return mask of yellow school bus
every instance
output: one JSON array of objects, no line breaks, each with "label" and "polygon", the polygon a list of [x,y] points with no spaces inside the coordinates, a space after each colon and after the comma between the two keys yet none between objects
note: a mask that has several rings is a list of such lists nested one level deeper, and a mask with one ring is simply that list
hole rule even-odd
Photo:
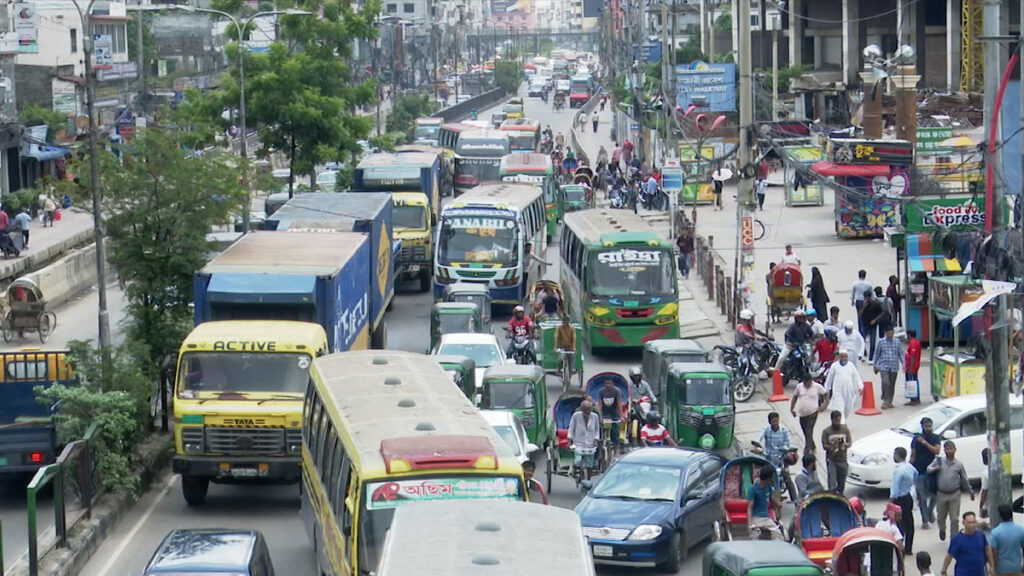
[{"label": "yellow school bus", "polygon": [[229,483],[256,482],[298,482],[301,477],[301,421],[304,395],[308,384],[310,367],[315,357],[326,354],[328,347],[326,333],[319,324],[293,321],[214,321],[200,324],[185,339],[180,349],[174,393],[174,409],[176,454],[172,461],[174,472],[182,475],[182,490],[188,505],[195,506],[204,503],[210,482]]},{"label": "yellow school bus", "polygon": [[315,551],[320,574],[335,576],[358,576],[376,571],[395,509],[406,503],[421,501],[481,499],[526,501],[527,495],[521,467],[508,445],[504,444],[433,357],[396,351],[362,351],[337,353],[315,360],[305,401],[302,452],[302,517]]}]

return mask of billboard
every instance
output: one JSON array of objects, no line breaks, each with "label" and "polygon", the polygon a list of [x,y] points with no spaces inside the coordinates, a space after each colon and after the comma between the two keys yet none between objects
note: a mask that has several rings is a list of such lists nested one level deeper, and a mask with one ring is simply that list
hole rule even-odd
[{"label": "billboard", "polygon": [[38,44],[38,19],[35,7],[33,5],[25,3],[19,3],[14,5],[14,29],[18,42],[18,52],[23,53],[38,53],[39,49]]},{"label": "billboard", "polygon": [[701,111],[724,112],[736,111],[736,65],[731,63],[717,63],[711,64],[697,61],[687,65],[677,65],[675,69],[677,97],[677,105],[684,109],[695,104]]}]

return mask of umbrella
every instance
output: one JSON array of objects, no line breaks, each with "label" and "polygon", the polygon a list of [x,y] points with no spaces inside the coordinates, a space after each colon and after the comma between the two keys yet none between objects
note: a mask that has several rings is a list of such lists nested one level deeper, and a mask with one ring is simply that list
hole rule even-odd
[{"label": "umbrella", "polygon": [[712,173],[712,180],[721,181],[727,181],[733,177],[733,171],[727,168],[719,168]]},{"label": "umbrella", "polygon": [[[965,164],[965,150],[977,147],[978,142],[970,137],[965,135],[958,135],[943,140],[938,144],[943,147],[954,148],[959,148],[961,157],[961,172]],[[966,187],[967,177],[965,173],[961,173],[962,191],[966,193]]]}]

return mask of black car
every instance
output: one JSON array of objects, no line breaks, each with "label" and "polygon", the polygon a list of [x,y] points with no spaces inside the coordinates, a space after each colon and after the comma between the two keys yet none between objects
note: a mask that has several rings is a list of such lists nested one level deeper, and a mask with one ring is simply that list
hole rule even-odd
[{"label": "black car", "polygon": [[575,510],[581,519],[584,535],[588,538],[595,563],[634,566],[658,566],[674,574],[693,545],[712,538],[714,521],[720,509],[720,474],[726,460],[714,453],[697,450],[666,448],[644,448],[631,452],[614,463],[590,490]]},{"label": "black car", "polygon": [[171,531],[158,547],[144,572],[144,576],[179,575],[187,574],[199,576],[204,574],[222,576],[226,574],[245,576],[274,576],[275,572],[264,537],[260,532],[252,530],[198,529],[177,529]]},{"label": "black car", "polygon": [[491,114],[491,123],[494,129],[498,129],[501,125],[507,118],[507,114],[504,112],[499,112]]}]

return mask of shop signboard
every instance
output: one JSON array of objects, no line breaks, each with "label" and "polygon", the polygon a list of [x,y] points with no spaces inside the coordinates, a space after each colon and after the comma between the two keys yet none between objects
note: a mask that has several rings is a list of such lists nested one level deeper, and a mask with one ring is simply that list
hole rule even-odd
[{"label": "shop signboard", "polygon": [[953,137],[953,127],[918,127],[916,131],[916,140],[915,149],[918,154],[948,154],[954,150],[948,147],[940,146],[940,142]]},{"label": "shop signboard", "polygon": [[913,161],[914,146],[910,141],[900,140],[834,138],[829,141],[828,159],[835,164],[862,164],[885,165],[910,165]]},{"label": "shop signboard", "polygon": [[731,112],[736,110],[736,65],[731,63],[708,63],[697,61],[687,65],[677,65],[675,69],[677,97],[677,105],[684,110],[693,105],[706,112]]},{"label": "shop signboard", "polygon": [[25,3],[16,3],[14,6],[14,31],[17,37],[18,45],[18,52],[23,53],[39,53],[38,40],[38,19],[36,8],[33,4]]},{"label": "shop signboard", "polygon": [[[902,208],[903,229],[908,233],[925,233],[943,230],[982,229],[985,224],[986,211],[983,196],[963,195],[915,199],[915,202],[905,203]],[[1009,219],[1009,209],[1004,204],[1002,216],[1005,223]]]}]

